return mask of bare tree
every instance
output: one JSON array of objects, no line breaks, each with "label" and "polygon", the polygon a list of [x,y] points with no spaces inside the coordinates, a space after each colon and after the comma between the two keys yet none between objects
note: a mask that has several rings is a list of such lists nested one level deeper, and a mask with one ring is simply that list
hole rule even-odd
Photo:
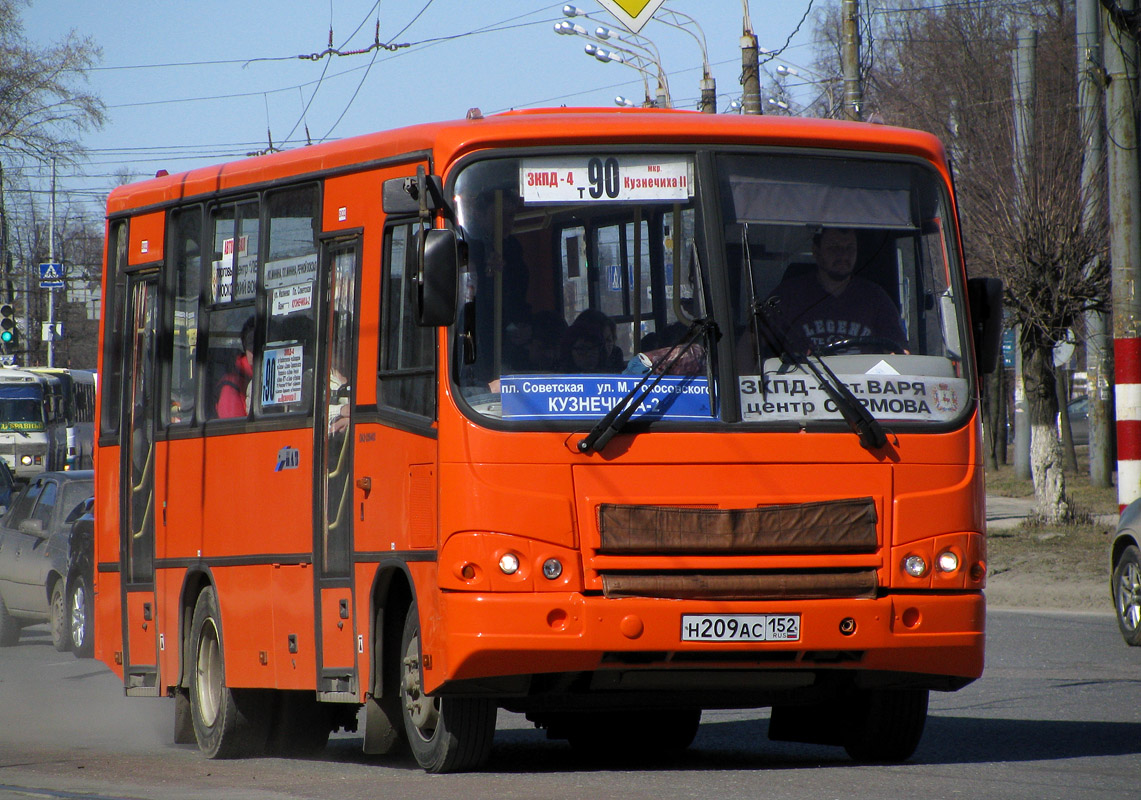
[{"label": "bare tree", "polygon": [[[1064,520],[1074,513],[1066,497],[1060,445],[1055,424],[1059,410],[1053,350],[1086,311],[1108,308],[1109,270],[1104,257],[1093,270],[1086,267],[1106,250],[1105,214],[1094,215],[1103,224],[1083,225],[1084,200],[1080,184],[1082,140],[1076,109],[1073,3],[1062,0],[1017,3],[971,0],[949,3],[900,0],[879,13],[871,37],[877,48],[876,64],[867,77],[865,106],[887,122],[932,131],[947,144],[955,169],[966,256],[971,273],[1001,277],[1005,284],[1008,324],[1019,324],[1031,429],[1031,463],[1039,515],[1048,520]],[[1038,29],[1036,135],[1023,169],[1015,159],[1011,56],[1017,28],[1028,24]]]},{"label": "bare tree", "polygon": [[86,73],[101,57],[101,51],[91,40],[72,31],[59,43],[39,49],[25,39],[20,11],[26,0],[0,0],[0,150],[41,160],[52,155],[65,161],[74,159],[83,149],[76,136],[82,132],[101,125],[104,119],[104,106],[97,96],[84,88]]}]

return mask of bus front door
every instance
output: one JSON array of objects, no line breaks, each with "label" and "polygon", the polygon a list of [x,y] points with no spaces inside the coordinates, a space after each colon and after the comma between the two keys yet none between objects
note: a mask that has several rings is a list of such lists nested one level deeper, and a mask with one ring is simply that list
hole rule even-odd
[{"label": "bus front door", "polygon": [[324,242],[322,252],[322,316],[320,376],[315,419],[315,528],[314,555],[318,616],[318,694],[323,700],[356,702],[358,694],[357,659],[352,578],[353,526],[353,447],[355,350],[356,286],[359,258],[359,239],[340,238]]},{"label": "bus front door", "polygon": [[125,441],[121,448],[120,559],[123,599],[124,680],[127,694],[134,696],[159,696],[158,646],[155,592],[154,467],[154,425],[157,390],[155,355],[158,324],[158,274],[152,273],[131,275],[128,285],[128,341],[123,353],[124,396],[122,425]]}]

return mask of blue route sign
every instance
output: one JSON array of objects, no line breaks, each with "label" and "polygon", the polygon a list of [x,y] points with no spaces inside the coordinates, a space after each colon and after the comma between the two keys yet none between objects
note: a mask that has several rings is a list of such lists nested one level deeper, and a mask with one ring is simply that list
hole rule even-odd
[{"label": "blue route sign", "polygon": [[40,279],[40,288],[61,289],[65,286],[63,265],[58,263],[39,263]]}]

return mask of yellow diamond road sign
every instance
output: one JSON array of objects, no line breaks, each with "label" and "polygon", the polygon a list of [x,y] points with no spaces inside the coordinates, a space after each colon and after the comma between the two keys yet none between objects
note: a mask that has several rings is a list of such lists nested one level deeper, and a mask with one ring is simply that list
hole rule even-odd
[{"label": "yellow diamond road sign", "polygon": [[618,21],[632,32],[637,33],[649,20],[663,3],[665,0],[597,0],[600,4],[615,17]]}]

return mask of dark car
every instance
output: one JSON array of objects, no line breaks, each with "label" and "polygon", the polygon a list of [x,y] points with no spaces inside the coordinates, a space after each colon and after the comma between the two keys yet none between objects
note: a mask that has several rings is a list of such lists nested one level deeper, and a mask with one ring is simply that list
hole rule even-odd
[{"label": "dark car", "polygon": [[[0,458],[0,506],[5,510],[11,505],[12,499],[18,488],[13,474],[6,461]],[[5,513],[1,509],[0,514]]]},{"label": "dark car", "polygon": [[69,543],[72,525],[84,512],[93,493],[93,471],[46,472],[34,477],[16,496],[6,514],[0,521],[0,646],[9,646],[18,642],[21,629],[26,626],[46,622],[51,624],[52,643],[58,651],[66,651],[72,646],[67,622],[66,581],[69,559]]},{"label": "dark car", "polygon": [[94,654],[92,591],[94,580],[94,497],[86,502],[83,513],[73,524],[70,532],[69,557],[67,576],[67,612],[71,649],[76,658],[90,658]]},{"label": "dark car", "polygon": [[1127,644],[1141,647],[1141,500],[1135,500],[1121,513],[1115,536],[1111,544],[1109,554],[1111,579],[1110,587],[1120,631]]}]

